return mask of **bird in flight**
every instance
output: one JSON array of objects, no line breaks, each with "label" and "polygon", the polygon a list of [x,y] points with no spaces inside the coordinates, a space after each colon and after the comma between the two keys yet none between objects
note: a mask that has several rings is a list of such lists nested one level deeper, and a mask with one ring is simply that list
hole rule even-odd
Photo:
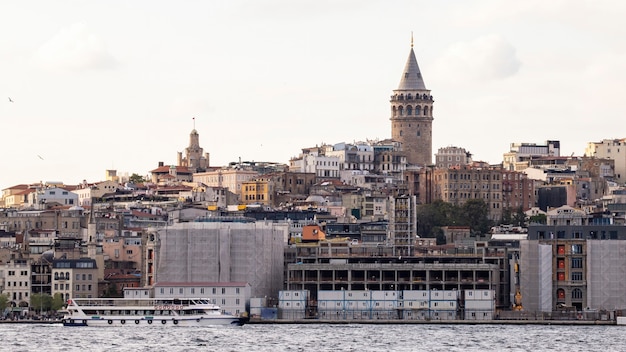
[{"label": "bird in flight", "polygon": [[42,160],[44,160],[44,158],[42,156],[38,155],[37,156]]},{"label": "bird in flight", "polygon": [[9,102],[14,102],[9,96],[8,98]]}]

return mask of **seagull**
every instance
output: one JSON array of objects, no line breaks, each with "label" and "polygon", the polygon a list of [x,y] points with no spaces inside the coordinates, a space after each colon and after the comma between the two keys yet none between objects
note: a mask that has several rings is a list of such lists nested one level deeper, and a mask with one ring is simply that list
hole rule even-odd
[{"label": "seagull", "polygon": [[42,156],[38,155],[37,156],[42,160],[44,160],[44,158]]},{"label": "seagull", "polygon": [[8,98],[9,102],[14,102],[9,96]]}]

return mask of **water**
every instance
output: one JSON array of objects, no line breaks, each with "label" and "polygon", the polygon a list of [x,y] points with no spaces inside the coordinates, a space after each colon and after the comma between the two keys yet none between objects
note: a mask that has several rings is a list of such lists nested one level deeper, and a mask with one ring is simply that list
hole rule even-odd
[{"label": "water", "polygon": [[59,325],[0,324],[0,347],[2,351],[151,351],[269,351],[273,352],[296,351],[485,351],[626,351],[626,326],[561,326],[539,325],[452,325],[420,324],[416,325],[318,324],[297,325],[293,324],[201,327],[106,327],[102,328],[84,327],[63,327]]}]

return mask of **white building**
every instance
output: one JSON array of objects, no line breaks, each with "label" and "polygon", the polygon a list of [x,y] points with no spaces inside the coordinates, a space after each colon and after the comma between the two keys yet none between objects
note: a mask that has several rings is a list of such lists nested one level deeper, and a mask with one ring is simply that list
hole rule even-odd
[{"label": "white building", "polygon": [[472,162],[472,154],[467,151],[463,148],[458,147],[454,146],[447,146],[449,147],[439,148],[437,153],[435,155],[436,167],[441,168],[447,168],[458,167],[471,164]]},{"label": "white building", "polygon": [[589,142],[585,152],[585,156],[614,160],[614,175],[617,182],[623,185],[626,181],[626,138],[620,139],[605,139],[600,142]]},{"label": "white building", "polygon": [[47,205],[51,205],[56,204],[68,206],[74,206],[78,205],[78,195],[70,191],[60,187],[52,187],[48,188],[39,188],[34,192],[30,193],[28,196],[28,205],[37,207],[39,209],[45,209]]},{"label": "white building", "polygon": [[25,260],[12,260],[6,263],[5,263],[0,266],[0,289],[2,289],[1,293],[8,297],[9,302],[13,302],[16,307],[25,303],[30,306],[30,272],[31,274],[30,264]]},{"label": "white building", "polygon": [[246,307],[249,303],[251,295],[251,289],[249,284],[244,282],[189,282],[185,283],[179,282],[161,282],[154,285],[154,298],[207,298],[220,307],[222,312],[238,316],[246,312]]},{"label": "white building", "polygon": [[326,146],[322,147],[303,148],[299,157],[290,160],[290,164],[289,171],[293,172],[314,173],[319,178],[340,178],[340,173],[339,175],[341,161],[338,156],[328,156],[324,154],[326,150]]},{"label": "white building", "polygon": [[494,318],[496,305],[495,300],[495,290],[464,290],[465,320],[491,320]]}]

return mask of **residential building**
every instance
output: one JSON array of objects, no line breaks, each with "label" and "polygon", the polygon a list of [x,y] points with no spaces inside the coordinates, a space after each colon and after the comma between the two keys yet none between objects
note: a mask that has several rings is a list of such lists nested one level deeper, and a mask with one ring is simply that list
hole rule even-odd
[{"label": "residential building", "polygon": [[463,148],[458,147],[454,146],[447,146],[449,147],[439,148],[437,153],[435,155],[435,166],[438,168],[446,168],[459,167],[472,164],[472,154],[467,151]]},{"label": "residential building", "polygon": [[98,297],[98,268],[94,259],[80,258],[82,259],[56,259],[52,261],[52,294],[61,293],[65,300],[73,298],[94,298]]},{"label": "residential building", "polygon": [[166,184],[195,181],[193,178],[193,172],[190,168],[186,166],[166,165],[165,166],[163,162],[159,162],[157,168],[150,171],[151,175],[151,182],[158,184]]},{"label": "residential building", "polygon": [[88,183],[84,181],[75,189],[71,192],[78,196],[78,206],[85,207],[90,207],[93,201],[98,201],[103,195],[111,193],[115,193],[120,186],[117,181],[109,180],[93,183]]},{"label": "residential building", "polygon": [[338,179],[340,175],[341,161],[338,155],[334,155],[330,156],[325,154],[325,153],[329,146],[325,145],[320,147],[303,148],[301,154],[297,157],[291,159],[290,162],[289,171],[293,172],[308,173],[315,173],[317,180]]},{"label": "residential building", "polygon": [[502,217],[503,212],[502,169],[498,168],[485,168],[463,167],[461,168],[439,169],[434,169],[433,174],[433,199],[439,199],[455,205],[460,206],[470,199],[481,199],[488,205],[488,217],[490,220],[499,221]]},{"label": "residential building", "polygon": [[560,141],[552,141],[548,140],[543,145],[532,143],[511,143],[510,147],[510,151],[504,154],[502,167],[506,170],[513,171],[521,171],[529,167],[533,159],[544,157],[560,157]]},{"label": "residential building", "polygon": [[614,160],[614,177],[616,182],[623,185],[626,183],[626,138],[620,139],[605,139],[599,142],[589,142],[585,152],[585,156],[603,159],[609,159]]},{"label": "residential building", "polygon": [[8,262],[0,264],[0,278],[3,282],[0,282],[1,294],[6,295],[13,306],[28,307],[30,304],[30,295],[31,291],[30,278],[31,269],[28,260],[24,259],[13,259]]},{"label": "residential building", "polygon": [[260,175],[258,172],[251,170],[235,168],[221,168],[217,169],[193,174],[193,182],[201,183],[209,187],[225,188],[229,191],[235,194],[241,199],[241,192],[243,183],[251,180]]}]

